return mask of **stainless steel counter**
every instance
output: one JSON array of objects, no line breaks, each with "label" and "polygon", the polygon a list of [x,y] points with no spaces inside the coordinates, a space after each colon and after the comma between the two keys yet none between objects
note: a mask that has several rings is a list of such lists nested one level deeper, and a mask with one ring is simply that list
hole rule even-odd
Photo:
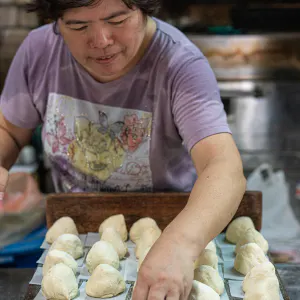
[{"label": "stainless steel counter", "polygon": [[0,269],[0,300],[20,300],[24,298],[28,287],[29,282],[31,279],[36,269]]}]

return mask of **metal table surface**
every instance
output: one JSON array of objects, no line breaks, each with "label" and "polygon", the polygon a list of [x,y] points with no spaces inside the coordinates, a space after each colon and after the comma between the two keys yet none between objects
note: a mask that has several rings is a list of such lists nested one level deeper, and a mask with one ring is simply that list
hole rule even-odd
[{"label": "metal table surface", "polygon": [[26,269],[0,268],[0,300],[20,300],[24,298],[30,281],[36,269]]},{"label": "metal table surface", "polygon": [[[22,300],[25,296],[29,282],[33,275],[36,269],[0,269],[0,299],[7,300]],[[277,268],[283,282],[291,300],[300,300],[300,265],[276,265]]]}]

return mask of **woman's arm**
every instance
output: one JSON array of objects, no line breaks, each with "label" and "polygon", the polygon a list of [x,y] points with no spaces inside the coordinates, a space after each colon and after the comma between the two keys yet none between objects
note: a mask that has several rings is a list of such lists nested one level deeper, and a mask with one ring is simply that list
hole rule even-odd
[{"label": "woman's arm", "polygon": [[192,255],[197,258],[199,254],[213,238],[217,236],[226,226],[230,221],[237,210],[246,189],[246,181],[243,172],[242,162],[238,151],[231,135],[226,133],[221,133],[206,138],[197,143],[191,150],[191,155],[197,171],[198,178],[194,186],[187,204],[185,208],[169,225],[165,231],[170,236],[174,235],[178,239],[182,240],[192,251]]},{"label": "woman's arm", "polygon": [[0,193],[4,192],[7,183],[8,177],[8,171],[15,162],[22,147],[29,143],[32,133],[32,129],[26,129],[20,128],[12,124],[4,118],[3,114],[0,111]]}]

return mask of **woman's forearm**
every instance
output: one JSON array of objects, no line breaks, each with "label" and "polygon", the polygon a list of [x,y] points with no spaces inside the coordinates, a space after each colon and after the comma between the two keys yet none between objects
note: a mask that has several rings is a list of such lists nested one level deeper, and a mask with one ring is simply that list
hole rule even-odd
[{"label": "woman's forearm", "polygon": [[193,188],[188,202],[186,206],[167,228],[166,233],[173,234],[179,239],[190,247],[191,255],[196,258],[209,242],[223,230],[230,221],[236,212],[244,194],[246,186],[246,181],[244,177],[242,167],[240,163],[235,164],[227,160],[220,160],[208,164],[197,180]]},{"label": "woman's forearm", "polygon": [[0,166],[5,168],[5,169],[9,170],[16,160],[18,156],[19,152],[19,150],[14,141],[7,131],[2,127],[0,125]]}]

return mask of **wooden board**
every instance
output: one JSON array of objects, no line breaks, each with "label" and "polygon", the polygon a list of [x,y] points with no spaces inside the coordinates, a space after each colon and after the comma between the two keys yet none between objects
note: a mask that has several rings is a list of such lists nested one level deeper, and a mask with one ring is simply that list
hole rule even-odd
[{"label": "wooden board", "polygon": [[[107,218],[116,214],[124,214],[128,230],[136,220],[142,217],[150,217],[154,218],[162,230],[174,219],[187,203],[189,195],[188,193],[97,193],[93,194],[85,193],[73,193],[71,194],[52,194],[47,197],[47,205],[46,212],[48,229],[50,228],[56,220],[64,216],[69,216],[73,218],[77,226],[79,233],[98,232],[99,225]],[[257,191],[246,191],[237,212],[234,217],[245,216],[251,217],[257,230],[261,231],[262,221],[262,193]]]}]

